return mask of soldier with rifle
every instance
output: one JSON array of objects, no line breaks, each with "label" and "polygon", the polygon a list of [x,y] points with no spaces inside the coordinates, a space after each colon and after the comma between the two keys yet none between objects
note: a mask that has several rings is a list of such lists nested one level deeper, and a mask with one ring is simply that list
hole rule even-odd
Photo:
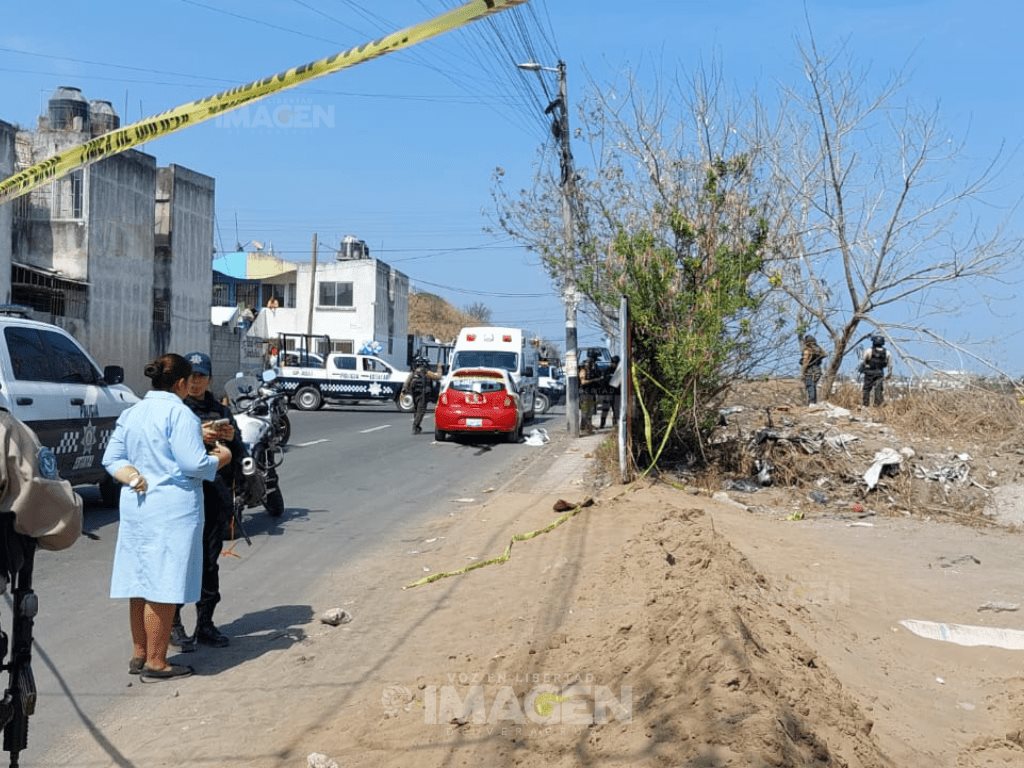
[{"label": "soldier with rifle", "polygon": [[27,746],[28,719],[35,711],[36,689],[31,666],[32,632],[38,605],[37,597],[31,588],[35,549],[60,550],[70,547],[82,533],[82,501],[67,483],[58,476],[56,458],[51,450],[41,446],[34,433],[8,412],[0,409],[0,441],[4,449],[4,459],[0,466],[0,586],[5,591],[10,585],[12,597],[12,615],[10,636],[0,627],[0,671],[8,673],[0,706],[0,725],[3,729],[3,749],[10,754],[10,766],[17,768],[20,754]]}]

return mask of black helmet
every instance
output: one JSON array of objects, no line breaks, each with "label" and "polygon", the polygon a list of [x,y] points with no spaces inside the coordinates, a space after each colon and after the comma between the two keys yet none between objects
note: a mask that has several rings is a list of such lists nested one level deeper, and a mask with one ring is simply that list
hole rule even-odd
[{"label": "black helmet", "polygon": [[884,346],[885,340],[883,336],[876,334],[871,337],[872,346],[879,347]]},{"label": "black helmet", "polygon": [[812,344],[816,343],[815,337],[809,334],[804,336],[803,341],[806,344]]}]

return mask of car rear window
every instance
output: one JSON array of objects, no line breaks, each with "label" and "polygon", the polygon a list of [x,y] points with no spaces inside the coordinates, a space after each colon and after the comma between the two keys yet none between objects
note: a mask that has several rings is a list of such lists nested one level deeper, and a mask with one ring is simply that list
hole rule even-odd
[{"label": "car rear window", "polygon": [[454,389],[459,392],[476,392],[481,394],[484,392],[502,392],[505,388],[505,380],[497,376],[482,376],[478,374],[473,374],[469,376],[461,376],[457,373],[449,386],[450,389]]}]

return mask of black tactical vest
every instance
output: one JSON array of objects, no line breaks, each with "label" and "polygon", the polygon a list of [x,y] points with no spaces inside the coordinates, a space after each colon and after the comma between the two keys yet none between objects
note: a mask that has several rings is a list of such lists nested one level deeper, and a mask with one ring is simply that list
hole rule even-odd
[{"label": "black tactical vest", "polygon": [[887,360],[887,350],[883,347],[873,347],[868,361],[865,366],[867,370],[880,371],[885,368]]}]

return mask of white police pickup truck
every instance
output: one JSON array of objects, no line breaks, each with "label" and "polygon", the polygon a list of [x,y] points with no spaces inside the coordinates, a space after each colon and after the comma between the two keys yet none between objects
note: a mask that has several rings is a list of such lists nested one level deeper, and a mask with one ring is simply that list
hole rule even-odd
[{"label": "white police pickup truck", "polygon": [[322,367],[312,365],[317,360],[311,359],[303,360],[311,365],[289,366],[289,356],[283,356],[283,363],[278,369],[277,387],[289,396],[290,402],[300,410],[318,410],[327,402],[392,401],[400,411],[407,412],[412,410],[414,405],[411,397],[401,397],[401,391],[409,372],[396,369],[382,359],[372,356],[355,354],[331,353],[326,358]]}]

